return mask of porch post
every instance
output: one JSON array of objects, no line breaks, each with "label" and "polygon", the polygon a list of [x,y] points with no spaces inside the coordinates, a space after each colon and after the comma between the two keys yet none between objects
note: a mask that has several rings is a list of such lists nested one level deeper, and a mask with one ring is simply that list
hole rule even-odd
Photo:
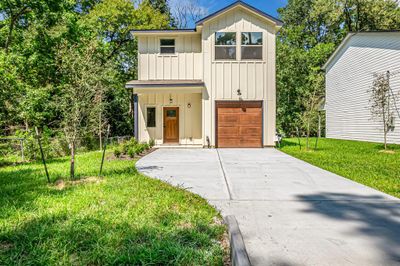
[{"label": "porch post", "polygon": [[134,136],[136,140],[138,140],[138,136],[139,132],[138,131],[138,96],[137,94],[133,94],[133,105],[134,123]]}]

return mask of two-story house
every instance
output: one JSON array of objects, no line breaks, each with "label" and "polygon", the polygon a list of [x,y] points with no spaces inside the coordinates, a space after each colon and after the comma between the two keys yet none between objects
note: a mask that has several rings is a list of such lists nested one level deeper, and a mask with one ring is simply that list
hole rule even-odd
[{"label": "two-story house", "polygon": [[218,147],[255,147],[274,146],[276,106],[275,69],[275,44],[276,34],[282,25],[281,21],[243,2],[239,1],[196,22],[196,29],[156,30],[139,30],[132,32],[138,41],[138,80],[129,81],[125,86],[134,92],[135,137],[140,141],[155,140],[156,145],[213,146]]}]

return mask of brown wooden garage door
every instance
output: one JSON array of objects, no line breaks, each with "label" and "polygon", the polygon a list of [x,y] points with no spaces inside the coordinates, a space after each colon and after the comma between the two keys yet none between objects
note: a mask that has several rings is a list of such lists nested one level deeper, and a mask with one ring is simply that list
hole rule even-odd
[{"label": "brown wooden garage door", "polygon": [[234,102],[218,101],[216,103],[216,131],[217,147],[223,148],[238,147],[262,147],[262,101],[236,101]]}]

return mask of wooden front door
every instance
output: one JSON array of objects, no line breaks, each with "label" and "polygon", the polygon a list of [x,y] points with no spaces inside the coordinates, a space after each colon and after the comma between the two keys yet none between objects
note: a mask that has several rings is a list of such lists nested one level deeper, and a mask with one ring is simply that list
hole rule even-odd
[{"label": "wooden front door", "polygon": [[163,116],[164,118],[164,143],[178,143],[179,141],[179,108],[177,107],[165,107]]}]

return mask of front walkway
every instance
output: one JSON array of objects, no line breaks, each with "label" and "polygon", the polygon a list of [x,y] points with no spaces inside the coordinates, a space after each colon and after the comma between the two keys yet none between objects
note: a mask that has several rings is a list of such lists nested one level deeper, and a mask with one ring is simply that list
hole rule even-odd
[{"label": "front walkway", "polygon": [[202,196],[222,211],[223,215],[234,214],[239,223],[251,261],[253,265],[400,265],[400,200],[316,167],[273,149],[160,149],[139,160],[136,165],[139,171],[152,177],[161,179],[175,185],[182,186]]}]

